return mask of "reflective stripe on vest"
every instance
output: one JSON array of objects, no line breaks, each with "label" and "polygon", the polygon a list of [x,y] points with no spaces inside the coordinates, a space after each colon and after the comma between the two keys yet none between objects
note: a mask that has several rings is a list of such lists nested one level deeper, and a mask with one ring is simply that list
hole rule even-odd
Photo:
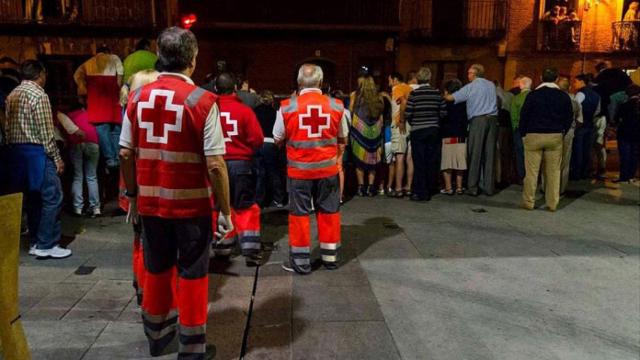
[{"label": "reflective stripe on vest", "polygon": [[337,143],[337,137],[332,139],[328,139],[313,141],[288,141],[286,145],[298,149],[307,149],[325,146],[336,145]]},{"label": "reflective stripe on vest", "polygon": [[138,102],[140,98],[142,88],[141,90],[140,86],[139,88],[135,90],[133,97],[133,102],[136,103]]},{"label": "reflective stripe on vest", "polygon": [[282,112],[284,113],[288,113],[292,112],[297,111],[298,105],[297,101],[297,97],[293,96],[295,97],[290,98],[289,106],[288,104],[286,107],[282,108]]},{"label": "reflective stripe on vest", "polygon": [[330,97],[330,104],[331,108],[337,111],[341,111],[340,112],[344,111],[344,107],[337,103],[336,99],[332,97]]},{"label": "reflective stripe on vest", "polygon": [[148,160],[158,160],[167,162],[180,163],[204,163],[203,157],[199,154],[188,152],[177,152],[165,150],[155,149],[138,148],[137,153],[139,159]]},{"label": "reflective stripe on vest", "polygon": [[189,94],[185,101],[185,104],[191,108],[195,107],[195,106],[203,95],[205,94],[206,90],[203,89],[199,87],[197,87]]},{"label": "reflective stripe on vest", "polygon": [[141,185],[139,188],[139,195],[145,197],[156,197],[164,199],[173,200],[181,200],[204,199],[208,199],[210,195],[209,194],[209,188],[181,189],[171,189],[165,188],[158,186],[147,186]]},{"label": "reflective stripe on vest", "polygon": [[288,166],[304,170],[313,170],[325,168],[331,166],[337,165],[337,160],[334,158],[322,161],[314,162],[305,162],[290,160],[288,160]]}]

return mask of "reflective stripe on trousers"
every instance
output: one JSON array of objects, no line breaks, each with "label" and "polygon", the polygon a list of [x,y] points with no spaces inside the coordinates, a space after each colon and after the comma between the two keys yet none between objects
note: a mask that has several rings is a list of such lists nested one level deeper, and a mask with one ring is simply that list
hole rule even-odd
[{"label": "reflective stripe on trousers", "polygon": [[338,262],[338,252],[340,245],[341,238],[340,229],[340,213],[327,213],[319,212],[316,214],[318,225],[318,234],[321,250],[321,257],[324,262]]},{"label": "reflective stripe on trousers", "polygon": [[234,223],[237,227],[237,232],[243,254],[244,255],[259,252],[261,248],[260,227],[260,209],[257,204],[253,204],[252,206],[246,209],[235,209],[234,212],[235,216]]},{"label": "reflective stripe on trousers", "polygon": [[294,265],[299,266],[311,266],[310,255],[310,247],[304,247],[290,246],[290,258]]}]

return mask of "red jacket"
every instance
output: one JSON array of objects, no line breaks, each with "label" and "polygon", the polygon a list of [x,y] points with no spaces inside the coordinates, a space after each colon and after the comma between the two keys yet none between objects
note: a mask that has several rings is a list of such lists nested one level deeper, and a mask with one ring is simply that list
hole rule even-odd
[{"label": "red jacket", "polygon": [[218,103],[226,148],[225,160],[252,160],[256,151],[260,149],[264,141],[264,136],[260,125],[252,109],[242,103],[238,96],[233,94],[231,95],[222,95],[218,97]]}]

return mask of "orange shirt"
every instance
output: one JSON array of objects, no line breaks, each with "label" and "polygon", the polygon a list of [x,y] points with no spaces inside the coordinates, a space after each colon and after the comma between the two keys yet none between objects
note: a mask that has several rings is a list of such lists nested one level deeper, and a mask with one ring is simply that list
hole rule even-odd
[{"label": "orange shirt", "polygon": [[393,124],[397,125],[400,121],[403,106],[408,98],[409,94],[413,91],[413,88],[409,85],[405,83],[402,83],[397,85],[392,88],[392,114]]}]

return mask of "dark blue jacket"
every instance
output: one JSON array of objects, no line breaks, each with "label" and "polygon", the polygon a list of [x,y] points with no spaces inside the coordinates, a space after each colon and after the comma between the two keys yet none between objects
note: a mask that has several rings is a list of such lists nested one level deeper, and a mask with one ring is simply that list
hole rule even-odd
[{"label": "dark blue jacket", "polygon": [[596,113],[599,103],[600,105],[601,97],[594,90],[588,87],[585,87],[577,92],[584,94],[585,98],[582,103],[583,121],[583,127],[588,128],[592,128],[594,124],[594,119],[597,114]]},{"label": "dark blue jacket", "polygon": [[570,128],[574,118],[572,102],[568,94],[559,89],[547,87],[542,87],[529,93],[522,108],[519,128],[520,132],[523,137],[528,133],[566,133]]}]

